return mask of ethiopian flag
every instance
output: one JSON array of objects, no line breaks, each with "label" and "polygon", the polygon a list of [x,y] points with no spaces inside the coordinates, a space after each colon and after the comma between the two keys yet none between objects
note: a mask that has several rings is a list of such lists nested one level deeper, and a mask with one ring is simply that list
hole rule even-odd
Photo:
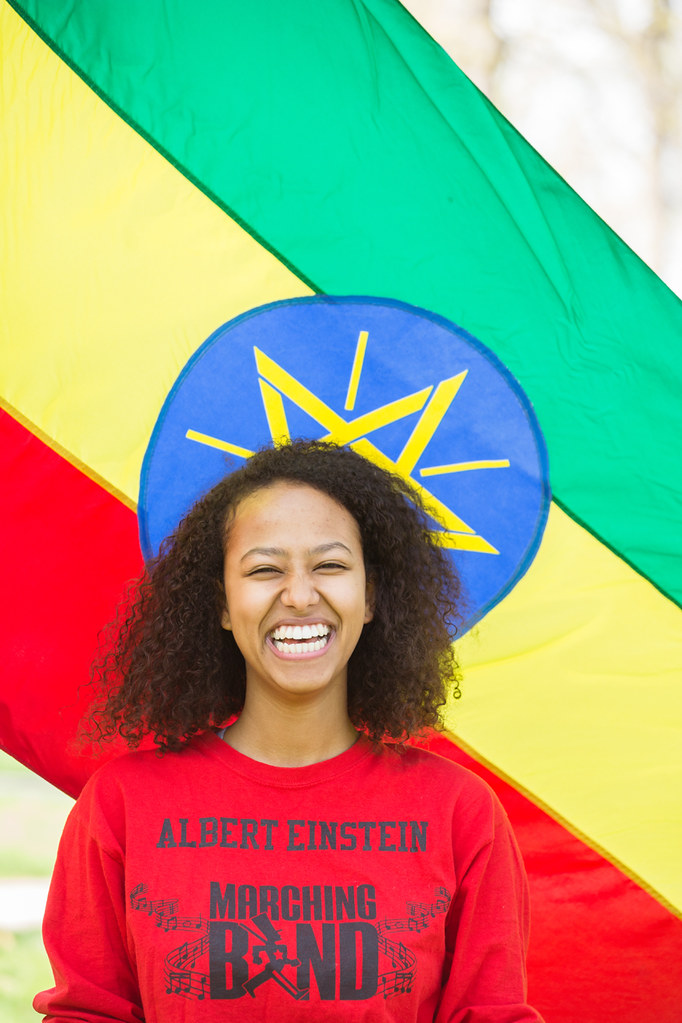
[{"label": "ethiopian flag", "polygon": [[463,698],[450,714],[443,750],[482,773],[498,789],[516,829],[530,875],[533,899],[530,998],[551,1023],[679,1023],[682,1000],[682,655],[679,409],[682,386],[682,310],[679,301],[519,136],[396,0],[252,0],[33,0],[0,2],[2,269],[2,381],[3,565],[7,596],[0,732],[6,750],[73,795],[97,763],[72,743],[77,721],[89,706],[88,669],[102,624],[111,618],[123,585],[140,567],[135,511],[141,462],[159,411],[182,366],[219,325],[258,305],[313,294],[381,296],[428,309],[474,334],[515,375],[533,405],[547,444],[554,498],[541,548],[523,580],[458,646],[465,673]]}]

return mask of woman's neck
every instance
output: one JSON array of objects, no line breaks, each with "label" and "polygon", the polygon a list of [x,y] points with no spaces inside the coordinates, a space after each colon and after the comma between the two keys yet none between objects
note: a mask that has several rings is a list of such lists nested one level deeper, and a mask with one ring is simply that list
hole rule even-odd
[{"label": "woman's neck", "polygon": [[241,753],[255,760],[275,766],[288,767],[300,767],[330,759],[344,752],[356,741],[358,733],[350,721],[344,705],[342,710],[318,704],[293,708],[270,706],[266,708],[250,706],[248,699],[239,718],[225,731],[224,741]]}]

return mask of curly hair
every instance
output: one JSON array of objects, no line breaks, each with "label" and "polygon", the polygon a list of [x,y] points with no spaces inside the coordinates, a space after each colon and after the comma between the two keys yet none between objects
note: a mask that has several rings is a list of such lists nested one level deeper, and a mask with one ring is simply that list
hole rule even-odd
[{"label": "curly hair", "polygon": [[246,665],[231,633],[220,626],[224,600],[222,574],[231,518],[238,504],[255,491],[281,481],[310,486],[334,499],[352,515],[359,527],[367,578],[372,580],[374,592],[373,619],[365,626],[347,667],[348,709],[351,722],[377,742],[387,737],[400,741],[428,727],[439,727],[439,708],[445,703],[448,691],[459,696],[459,678],[451,643],[461,618],[460,584],[452,563],[431,531],[419,492],[403,479],[377,466],[351,449],[319,441],[295,441],[279,447],[262,448],[242,468],[225,477],[194,505],[146,568],[114,625],[117,640],[93,669],[93,681],[103,684],[106,694],[93,715],[101,739],[118,733],[133,747],[148,733],[162,750],[178,750],[196,733],[224,723],[240,713],[245,699]]}]

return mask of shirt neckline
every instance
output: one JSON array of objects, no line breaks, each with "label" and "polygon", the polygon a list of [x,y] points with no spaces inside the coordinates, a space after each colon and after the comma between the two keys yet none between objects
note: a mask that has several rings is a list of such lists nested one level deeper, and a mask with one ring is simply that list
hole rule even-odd
[{"label": "shirt neckline", "polygon": [[335,778],[353,769],[366,757],[375,751],[367,736],[360,735],[350,748],[335,757],[312,764],[299,767],[283,767],[267,764],[253,759],[229,746],[219,735],[212,731],[203,734],[199,741],[205,752],[220,759],[222,763],[235,773],[243,777],[269,787],[284,788],[302,788],[320,784]]}]

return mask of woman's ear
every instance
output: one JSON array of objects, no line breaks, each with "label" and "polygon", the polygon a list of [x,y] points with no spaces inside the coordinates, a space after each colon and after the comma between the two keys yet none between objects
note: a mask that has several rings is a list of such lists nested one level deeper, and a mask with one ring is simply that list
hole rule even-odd
[{"label": "woman's ear", "polygon": [[231,622],[229,612],[226,604],[221,615],[221,625],[224,630],[231,631]]},{"label": "woman's ear", "polygon": [[365,624],[371,621],[374,617],[375,603],[375,587],[373,578],[369,577],[366,582],[365,605],[365,613],[364,622]]}]

